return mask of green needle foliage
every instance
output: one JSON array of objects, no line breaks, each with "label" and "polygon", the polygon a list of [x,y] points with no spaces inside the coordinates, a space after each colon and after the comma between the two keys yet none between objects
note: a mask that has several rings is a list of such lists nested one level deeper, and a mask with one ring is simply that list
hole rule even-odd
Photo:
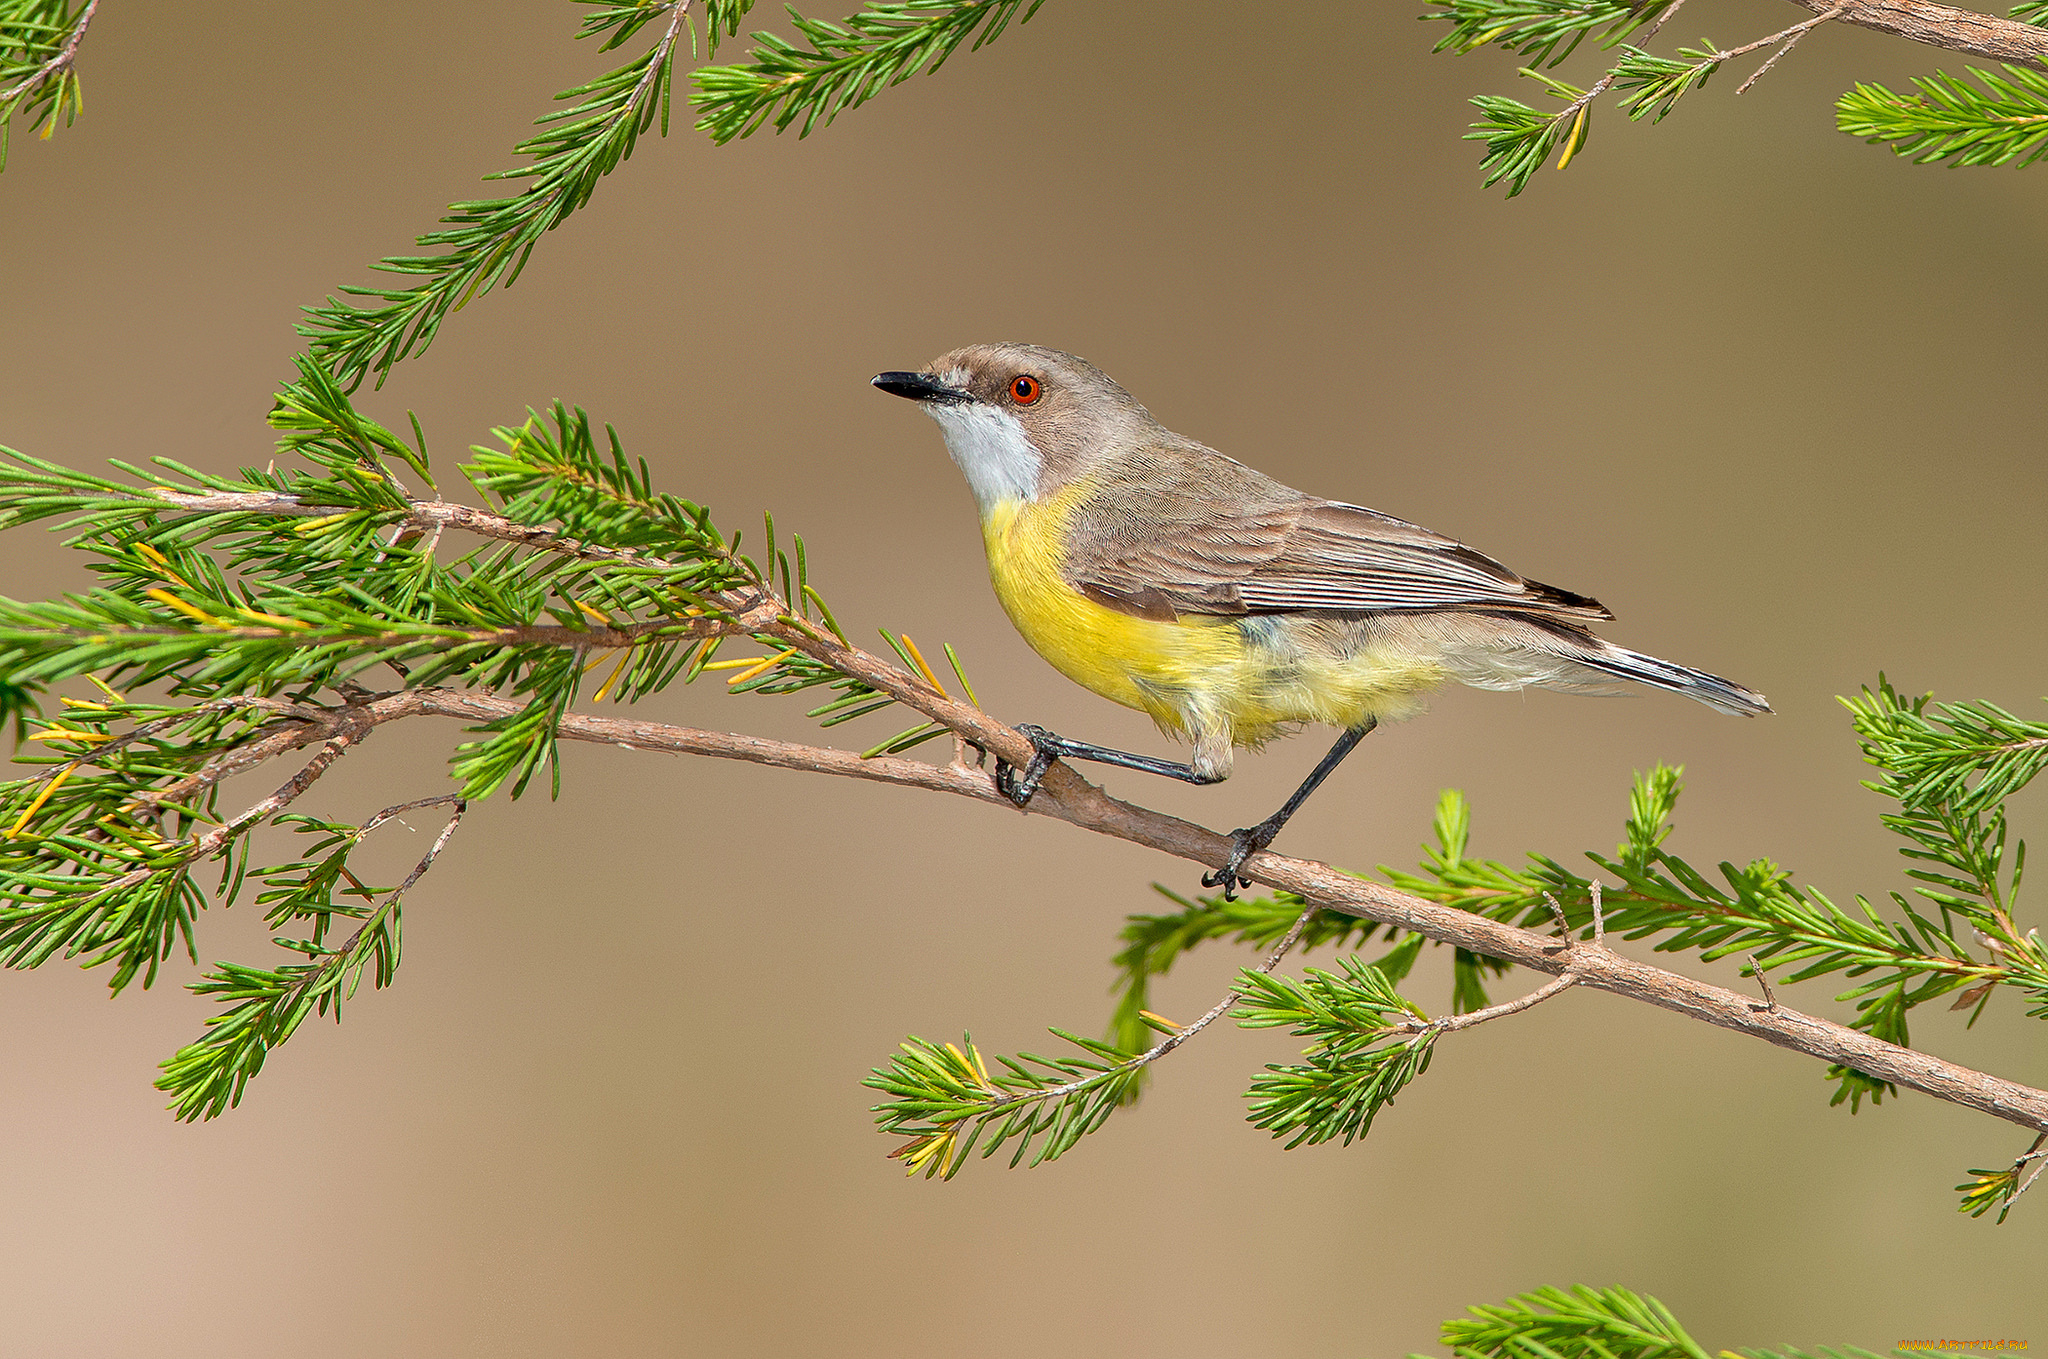
[{"label": "green needle foliage", "polygon": [[[1462,54],[1493,46],[1532,60],[1520,71],[1569,103],[1562,113],[1547,113],[1511,98],[1479,95],[1471,101],[1481,114],[1465,138],[1485,143],[1481,167],[1485,186],[1506,182],[1509,197],[1519,194],[1547,161],[1564,169],[1586,143],[1593,103],[1611,91],[1630,120],[1662,121],[1685,95],[1702,86],[1730,57],[1761,51],[1760,66],[1773,62],[1812,25],[1805,22],[1729,51],[1707,41],[1665,58],[1625,41],[1676,7],[1663,3],[1632,5],[1605,0],[1430,0],[1422,19],[1450,24],[1434,51]],[[1902,95],[1876,84],[1860,84],[1837,100],[1838,128],[1922,163],[1945,161],[1953,165],[2030,164],[2048,154],[2048,74],[2006,64],[2002,75],[1971,68],[1981,88],[1941,72],[1913,81],[1917,93]],[[1596,81],[1584,88],[1542,75],[1537,68],[1557,67],[1590,35],[1599,49],[1618,49]],[[2048,0],[2015,7],[2012,18],[2037,25],[2048,12]]]},{"label": "green needle foliage", "polygon": [[2002,1224],[2010,1213],[2015,1201],[2042,1173],[2048,1159],[2048,1134],[2044,1134],[2009,1166],[1999,1170],[1973,1169],[1968,1172],[1972,1178],[1954,1187],[1962,1197],[1958,1210],[1974,1217],[1980,1217],[1994,1208],[1998,1209],[1997,1222]]},{"label": "green needle foliage", "polygon": [[1343,959],[1337,972],[1309,969],[1302,981],[1246,970],[1240,975],[1242,1004],[1233,1015],[1246,1028],[1288,1027],[1292,1034],[1312,1039],[1303,1064],[1270,1065],[1251,1082],[1249,1121],[1277,1137],[1290,1137],[1287,1148],[1342,1139],[1346,1144],[1369,1133],[1374,1117],[1404,1086],[1427,1070],[1437,1034],[1424,1013],[1394,990],[1392,981],[1381,969],[1354,958]]},{"label": "green needle foliage", "polygon": [[[969,1038],[957,1046],[911,1037],[886,1067],[876,1068],[864,1083],[892,1097],[874,1108],[879,1130],[906,1140],[890,1154],[914,1174],[951,1179],[979,1143],[984,1159],[1011,1145],[1010,1167],[1054,1160],[1104,1124],[1119,1106],[1131,1103],[1146,1067],[1177,1045],[1184,1031],[1155,1015],[1142,1011],[1143,1029],[1169,1035],[1167,1041],[1146,1049],[1087,1039],[1056,1028],[1051,1033],[1083,1050],[1081,1057],[999,1056],[997,1075]],[[1294,1146],[1364,1136],[1377,1112],[1427,1067],[1436,1035],[1422,1011],[1396,993],[1386,972],[1353,958],[1334,973],[1311,970],[1301,982],[1245,968],[1235,991],[1234,1019],[1244,1028],[1285,1027],[1312,1040],[1306,1065],[1271,1066],[1253,1082],[1251,1120]],[[1297,907],[1280,933],[1284,934],[1301,914]],[[1264,933],[1255,923],[1246,938]]]},{"label": "green needle foliage", "polygon": [[[1513,1297],[1501,1304],[1473,1306],[1467,1315],[1443,1323],[1441,1342],[1460,1359],[1673,1359],[1710,1359],[1709,1351],[1695,1341],[1660,1301],[1619,1288],[1594,1289],[1582,1285],[1567,1289],[1547,1287]],[[1849,1346],[1835,1348],[1723,1349],[1719,1355],[1744,1359],[1880,1359],[1874,1352]]]},{"label": "green needle foliage", "polygon": [[[195,863],[213,844],[194,834],[197,825],[223,826],[214,809],[218,786],[187,787],[191,770],[209,756],[230,749],[255,730],[253,713],[216,704],[184,708],[72,699],[63,719],[38,723],[32,738],[49,741],[51,754],[21,760],[50,770],[43,777],[0,784],[0,956],[9,967],[34,968],[53,957],[82,958],[84,967],[110,965],[109,986],[116,995],[140,974],[145,988],[154,982],[159,964],[180,941],[191,947],[193,924],[206,896],[192,878]],[[124,736],[114,736],[111,727],[131,720],[138,724]]]},{"label": "green needle foliage", "polygon": [[1632,47],[1623,49],[1614,67],[1613,88],[1622,93],[1620,106],[1632,122],[1650,116],[1652,123],[1661,121],[1685,94],[1704,85],[1722,64],[1710,42],[1705,49],[1679,48],[1680,60],[1659,57]]},{"label": "green needle foliage", "polygon": [[838,24],[789,11],[802,43],[793,43],[766,33],[757,34],[750,64],[702,67],[692,77],[698,89],[692,101],[702,115],[696,126],[719,144],[746,137],[771,121],[778,133],[797,122],[800,137],[920,72],[934,72],[970,37],[973,51],[997,39],[1013,20],[1027,23],[1044,0],[990,0],[893,0],[872,4]]},{"label": "green needle foliage", "polygon": [[984,1158],[1012,1145],[1010,1167],[1053,1161],[1109,1119],[1139,1075],[1146,1056],[1053,1028],[1050,1032],[1081,1050],[1082,1056],[1054,1058],[1033,1055],[997,1056],[997,1075],[968,1036],[957,1046],[910,1037],[886,1067],[876,1068],[863,1083],[892,1097],[874,1109],[880,1131],[907,1139],[890,1156],[905,1162],[907,1173],[951,1179],[979,1142]]},{"label": "green needle foliage", "polygon": [[[749,556],[702,505],[659,489],[615,431],[560,403],[496,431],[458,470],[483,503],[449,501],[417,421],[403,435],[361,415],[327,367],[308,358],[275,402],[280,462],[219,478],[162,458],[106,478],[9,452],[0,456],[0,528],[51,522],[90,560],[94,586],[50,601],[0,601],[0,711],[23,735],[25,777],[0,785],[0,960],[27,968],[59,956],[106,969],[111,988],[150,984],[176,948],[196,960],[199,915],[253,890],[289,960],[272,966],[219,963],[196,986],[224,1006],[202,1038],[168,1062],[160,1082],[181,1117],[211,1117],[234,1105],[271,1050],[311,1014],[335,1013],[363,980],[392,981],[406,890],[367,887],[348,864],[365,837],[399,808],[356,824],[305,818],[292,802],[382,720],[377,705],[450,692],[493,695],[500,707],[451,752],[452,802],[523,791],[544,767],[559,792],[558,738],[578,697],[630,702],[719,671],[731,693],[825,692],[811,715],[828,727],[871,715],[895,700],[827,660],[845,634],[811,582],[806,546],[765,519],[760,550]],[[1709,960],[1750,953],[1785,982],[1840,976],[1860,1027],[1905,1044],[1911,1010],[1939,997],[1979,1012],[2002,987],[2048,1018],[2048,952],[2014,914],[2025,848],[2009,836],[2005,804],[2048,765],[2048,725],[1990,705],[1909,700],[1882,681],[1847,704],[1916,890],[1890,894],[1891,917],[1860,896],[1843,908],[1767,859],[1702,869],[1669,849],[1679,772],[1661,767],[1636,780],[1621,843],[1583,875],[1539,854],[1523,869],[1469,855],[1470,811],[1458,793],[1444,794],[1421,872],[1382,871],[1402,889],[1502,921],[1547,929],[1555,901],[1575,930],[1590,923],[1594,874],[1604,881],[1607,930]],[[1251,1082],[1250,1119],[1292,1146],[1365,1136],[1379,1112],[1424,1071],[1446,1028],[1396,992],[1426,941],[1388,929],[1385,955],[1291,978],[1268,975],[1287,946],[1363,945],[1382,928],[1346,917],[1303,916],[1301,900],[1168,897],[1174,911],[1132,918],[1117,957],[1119,1001],[1109,1040],[1073,1039],[1078,1056],[997,1058],[914,1040],[874,1079],[892,1098],[876,1111],[912,1169],[950,1178],[975,1146],[1033,1164],[1059,1157],[1136,1094],[1148,1066],[1191,1034],[1148,1010],[1150,982],[1189,950],[1219,938],[1278,950],[1211,1013],[1307,1039],[1302,1062],[1270,1065]],[[237,810],[221,798],[227,779],[284,755],[312,756],[271,794]],[[1453,950],[1450,1011],[1480,1011],[1503,963]],[[2003,1171],[1976,1173],[1968,1210],[2008,1207],[2023,1181]],[[907,636],[883,633],[908,674],[944,693],[939,674]],[[1881,1100],[1889,1086],[1836,1067],[1836,1101]],[[870,746],[869,755],[906,751],[944,730],[924,721]],[[263,846],[284,829],[317,837],[313,849],[279,857]]]},{"label": "green needle foliage", "polygon": [[[490,178],[525,181],[512,196],[455,203],[415,254],[381,261],[406,287],[341,289],[367,308],[330,299],[299,327],[310,348],[270,414],[284,464],[219,478],[162,457],[103,478],[0,448],[0,530],[49,521],[91,562],[92,588],[43,602],[0,599],[0,723],[14,727],[25,777],[0,783],[0,963],[26,969],[59,957],[105,969],[111,991],[152,984],[176,949],[196,963],[201,912],[252,897],[284,958],[267,967],[220,961],[190,986],[220,1007],[156,1078],[180,1120],[210,1119],[237,1105],[271,1053],[305,1022],[397,977],[406,897],[448,844],[470,799],[523,792],[544,766],[559,794],[558,738],[577,698],[631,702],[720,671],[731,693],[826,692],[809,714],[827,728],[874,714],[897,700],[804,647],[847,635],[811,583],[805,544],[764,519],[762,548],[749,557],[700,504],[660,490],[613,430],[560,403],[496,431],[458,470],[484,504],[446,501],[417,420],[406,437],[357,413],[347,394],[431,344],[447,314],[519,276],[542,236],[580,208],[652,128],[666,133],[675,60],[690,10],[669,0],[584,0],[580,33],[610,52],[661,24],[648,50],[571,91],[516,152],[531,162]],[[1290,946],[1362,946],[1383,928],[1281,895],[1239,901],[1165,894],[1176,910],[1129,919],[1107,1041],[1051,1029],[1074,1053],[986,1057],[975,1047],[911,1039],[864,1083],[887,1096],[873,1112],[909,1173],[950,1180],[977,1148],[1017,1166],[1056,1160],[1135,1098],[1150,1066],[1219,1015],[1307,1040],[1299,1062],[1270,1064],[1251,1078],[1248,1119],[1291,1147],[1364,1137],[1452,1029],[1397,992],[1427,940],[1386,928],[1387,953],[1289,977],[1272,971]],[[1903,1045],[1913,1008],[1949,994],[1975,1017],[2002,986],[2048,1018],[2048,950],[2015,916],[2025,845],[2008,846],[2006,803],[2048,765],[2048,726],[1991,706],[1904,698],[1882,680],[1847,705],[1915,886],[1890,919],[1861,896],[1846,910],[1765,859],[1703,871],[1666,848],[1680,786],[1675,768],[1639,776],[1614,853],[1586,855],[1603,881],[1606,929],[1709,961],[1744,952],[1791,982],[1839,975],[1860,1027]],[[1625,41],[1670,10],[1666,0],[1431,0],[1443,51],[1510,50],[1564,107],[1549,114],[1507,98],[1476,98],[1486,180],[1518,194],[1553,156],[1561,169],[1586,146],[1594,101],[1612,92],[1629,119],[1659,121],[1734,55],[1793,39],[1796,29],[1727,53],[1710,43],[1663,58]],[[1041,0],[896,0],[833,23],[792,13],[798,42],[760,35],[749,62],[695,73],[698,126],[719,143],[795,124],[800,135],[1034,16]],[[1923,162],[2026,165],[2048,153],[2048,77],[2009,66],[1970,85],[1937,72],[1907,97],[1864,84],[1840,100],[1841,128]],[[1623,1289],[1542,1289],[1445,1323],[1444,1343],[1471,1359],[1708,1359],[1662,1304]],[[290,809],[335,761],[422,694],[495,700],[449,759],[453,788],[348,823]],[[1539,854],[1523,869],[1468,856],[1469,807],[1445,792],[1421,872],[1381,871],[1402,889],[1506,922],[1587,928],[1595,882]],[[81,0],[0,0],[0,170],[16,114],[48,136],[83,108],[73,57],[92,7]],[[1185,1029],[1149,1011],[1150,980],[1211,939],[1274,950],[1201,1020]],[[365,883],[353,860],[384,823],[430,807],[448,811],[432,847],[396,886]],[[2002,1221],[2040,1168],[2040,1141],[2006,1169],[1969,1171],[1960,1207]],[[1453,950],[1451,1013],[1482,1011],[1504,963]],[[1592,36],[1613,62],[1585,89],[1546,75]],[[296,772],[253,803],[224,798],[229,782],[289,756]],[[943,694],[945,685],[909,636],[882,632],[906,672]],[[708,39],[734,34],[752,0],[704,0]],[[1834,1067],[1835,1104],[1894,1092],[1860,1072]],[[906,752],[947,730],[924,721],[870,746],[868,756]],[[1863,1350],[1740,1350],[1748,1359],[1876,1359]],[[944,654],[969,701],[974,692],[950,646]],[[2036,23],[2048,0],[2029,0],[2014,15]],[[762,653],[719,658],[728,640]]]},{"label": "green needle foliage", "polygon": [[[0,784],[0,962],[26,968],[60,957],[107,968],[111,990],[151,983],[176,948],[196,960],[199,913],[253,893],[291,961],[269,968],[222,962],[193,988],[224,1003],[202,1039],[170,1060],[160,1081],[180,1118],[212,1117],[235,1104],[269,1052],[311,1014],[336,1014],[364,977],[386,986],[398,967],[400,908],[406,889],[366,888],[349,864],[367,834],[404,808],[521,793],[544,766],[559,792],[558,730],[592,675],[596,697],[632,702],[709,673],[733,671],[728,691],[781,694],[825,687],[833,696],[813,713],[830,726],[888,707],[893,698],[789,644],[840,632],[813,585],[802,539],[779,541],[770,518],[759,561],[715,525],[708,508],[656,488],[646,464],[628,457],[616,432],[561,404],[502,429],[459,470],[484,503],[445,502],[418,423],[407,438],[361,415],[327,368],[307,358],[272,410],[281,459],[270,467],[217,478],[165,458],[103,478],[0,448],[0,529],[50,522],[90,561],[94,587],[47,602],[0,601],[0,717],[18,730],[26,776]],[[303,816],[291,804],[380,721],[378,705],[451,690],[514,701],[507,715],[475,723],[449,760],[456,791],[386,810],[358,826]],[[223,784],[236,775],[293,754],[296,773],[242,811],[223,804]],[[262,846],[282,829],[315,837],[313,848],[278,859]],[[890,638],[911,671],[944,692],[908,638]],[[930,737],[923,722],[873,748],[900,752]],[[768,647],[765,654],[714,660],[726,641]],[[340,945],[327,938],[341,920],[354,929]]]},{"label": "green needle foliage", "polygon": [[1511,98],[1483,95],[1472,100],[1483,116],[1464,137],[1485,143],[1482,170],[1485,188],[1507,180],[1509,198],[1519,194],[1554,151],[1570,137],[1573,145],[1559,161],[1564,164],[1583,142],[1591,122],[1588,92],[1541,74],[1529,67],[1521,73],[1539,81],[1555,96],[1569,101],[1565,111],[1549,115]]},{"label": "green needle foliage", "polygon": [[0,0],[0,171],[4,171],[13,122],[18,113],[28,125],[42,124],[38,137],[47,140],[59,124],[69,127],[82,110],[82,87],[74,67],[60,60],[78,32],[87,7],[86,0]]},{"label": "green needle foliage", "polygon": [[1621,92],[1620,107],[1631,121],[1661,121],[1685,94],[1704,85],[1722,63],[1711,42],[1703,49],[1679,48],[1681,60],[1662,58],[1633,47],[1622,46],[1612,69],[1589,91],[1552,78],[1531,67],[1519,73],[1540,82],[1554,96],[1567,101],[1565,109],[1550,115],[1509,98],[1482,95],[1471,100],[1483,115],[1464,139],[1485,142],[1484,187],[1506,180],[1509,198],[1520,193],[1553,152],[1558,152],[1557,168],[1565,168],[1584,146],[1589,135],[1593,101],[1609,88]]},{"label": "green needle foliage", "polygon": [[[435,253],[384,258],[377,269],[418,280],[402,288],[343,286],[342,294],[382,304],[362,309],[331,297],[298,327],[312,354],[352,390],[373,372],[379,387],[394,365],[430,345],[445,317],[475,297],[516,281],[542,236],[588,202],[599,181],[632,154],[641,135],[658,125],[666,136],[676,42],[690,22],[689,9],[664,0],[578,0],[591,6],[576,36],[605,38],[598,50],[611,52],[657,20],[668,19],[665,34],[640,56],[556,97],[569,105],[536,120],[544,131],[514,147],[515,154],[531,157],[531,164],[487,176],[491,180],[527,181],[518,193],[505,197],[452,203],[442,229],[417,237],[417,246]],[[734,31],[753,0],[706,0],[702,7],[709,42]]]},{"label": "green needle foliage", "polygon": [[[1206,939],[1228,937],[1265,946],[1287,940],[1337,943],[1370,936],[1376,925],[1322,912],[1303,921],[1301,903],[1225,901],[1219,897],[1183,905],[1175,916],[1134,917],[1126,932],[1124,1002],[1112,1040],[1097,1043],[1054,1028],[1052,1033],[1083,1048],[1087,1056],[1056,1061],[1031,1055],[997,1059],[1005,1074],[994,1078],[970,1041],[963,1048],[911,1037],[887,1068],[877,1068],[866,1083],[894,1097],[874,1110],[882,1131],[907,1139],[891,1155],[927,1177],[952,1178],[985,1131],[984,1158],[1015,1139],[1011,1167],[1021,1164],[1038,1137],[1029,1165],[1056,1158],[1104,1124],[1117,1107],[1134,1102],[1146,1069],[1227,1007],[1241,1028],[1284,1028],[1311,1040],[1304,1065],[1272,1065],[1253,1080],[1251,1122],[1296,1145],[1365,1136],[1376,1113],[1427,1068],[1437,1033],[1426,1014],[1392,988],[1414,963],[1423,939],[1412,935],[1376,964],[1346,958],[1335,973],[1312,969],[1299,981],[1271,974],[1277,953],[1258,969],[1244,969],[1230,996],[1198,1024],[1183,1028],[1132,1003],[1150,977],[1168,969],[1176,956]],[[1149,1035],[1164,1033],[1167,1041],[1143,1049]]]},{"label": "green needle foliage", "polygon": [[1634,4],[1605,0],[1559,3],[1555,0],[1434,0],[1436,8],[1422,16],[1423,20],[1449,22],[1452,30],[1435,45],[1433,52],[1467,53],[1492,44],[1530,59],[1531,67],[1555,66],[1570,56],[1586,36],[1599,31],[1598,46],[1610,48],[1666,10],[1668,3]]},{"label": "green needle foliage", "polygon": [[2048,74],[2004,64],[2003,76],[1973,67],[1968,70],[1983,89],[1942,72],[1913,80],[1917,94],[1899,95],[1881,85],[1860,83],[1836,101],[1839,130],[1872,143],[1888,143],[1898,155],[1922,164],[1945,161],[1953,166],[2031,164],[2048,154]]},{"label": "green needle foliage", "polygon": [[1444,1322],[1442,1342],[1463,1359],[1519,1359],[1533,1353],[1552,1359],[1709,1359],[1708,1352],[1691,1339],[1667,1308],[1655,1299],[1644,1298],[1620,1288],[1596,1289],[1580,1286],[1568,1290],[1548,1287],[1514,1297],[1499,1305],[1472,1306],[1469,1317]]},{"label": "green needle foliage", "polygon": [[[171,1108],[181,1122],[213,1117],[238,1104],[249,1080],[259,1072],[270,1050],[284,1042],[307,1016],[317,1013],[339,1019],[343,1002],[353,996],[366,970],[379,990],[394,981],[400,953],[400,906],[406,890],[426,870],[454,827],[453,821],[406,882],[393,889],[364,888],[346,869],[347,854],[374,825],[358,828],[302,816],[280,816],[277,821],[321,838],[306,858],[256,871],[266,889],[256,896],[273,930],[310,921],[308,938],[275,938],[281,948],[304,955],[308,961],[265,970],[225,961],[189,988],[224,1003],[226,1008],[206,1021],[205,1035],[165,1060],[155,1086],[173,1096]],[[344,942],[330,946],[324,939],[337,917],[363,921]],[[359,901],[338,903],[333,897],[344,885]],[[459,818],[463,804],[458,799],[431,799],[452,802]]]},{"label": "green needle foliage", "polygon": [[1844,702],[1852,715],[1867,760],[1885,773],[1868,785],[1909,809],[1939,809],[1962,817],[1990,813],[2000,816],[2001,805],[2048,767],[2048,723],[2028,721],[1990,703],[1932,704],[1931,695],[1907,701],[1882,679],[1878,690]]}]

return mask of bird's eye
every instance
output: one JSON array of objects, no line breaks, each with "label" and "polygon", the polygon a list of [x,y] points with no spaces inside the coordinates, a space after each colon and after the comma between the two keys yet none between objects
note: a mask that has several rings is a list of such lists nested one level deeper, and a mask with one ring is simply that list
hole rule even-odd
[{"label": "bird's eye", "polygon": [[1019,375],[1010,385],[1010,394],[1015,402],[1020,405],[1029,405],[1035,403],[1042,394],[1041,384],[1034,378],[1028,375]]}]

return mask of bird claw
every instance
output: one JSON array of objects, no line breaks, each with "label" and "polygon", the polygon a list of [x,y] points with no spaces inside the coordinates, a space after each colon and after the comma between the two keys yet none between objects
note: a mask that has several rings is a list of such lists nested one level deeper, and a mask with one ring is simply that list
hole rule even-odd
[{"label": "bird claw", "polygon": [[1035,754],[1020,776],[1014,765],[998,757],[994,773],[994,783],[1000,793],[1020,809],[1026,808],[1037,791],[1045,773],[1060,754],[1060,738],[1033,724],[1023,724],[1016,729],[1032,742]]},{"label": "bird claw", "polygon": [[1233,850],[1223,867],[1201,877],[1203,887],[1222,887],[1225,901],[1235,901],[1237,887],[1251,888],[1251,880],[1240,875],[1243,864],[1251,855],[1266,849],[1277,835],[1280,826],[1262,823],[1254,827],[1238,829],[1232,832]]}]

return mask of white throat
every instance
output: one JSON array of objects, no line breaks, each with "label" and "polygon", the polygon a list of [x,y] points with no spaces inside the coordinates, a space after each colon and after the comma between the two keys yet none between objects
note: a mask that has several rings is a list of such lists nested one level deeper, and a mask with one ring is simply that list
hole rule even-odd
[{"label": "white throat", "polygon": [[984,517],[998,504],[1035,498],[1042,458],[1028,438],[1019,420],[1007,411],[979,402],[952,404],[927,404],[924,408],[940,426],[949,455],[963,473]]}]

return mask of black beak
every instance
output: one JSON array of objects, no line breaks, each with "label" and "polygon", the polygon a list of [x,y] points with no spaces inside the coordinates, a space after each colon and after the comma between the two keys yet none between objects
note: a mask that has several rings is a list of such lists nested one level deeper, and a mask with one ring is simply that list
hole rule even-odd
[{"label": "black beak", "polygon": [[912,400],[945,404],[960,404],[973,400],[971,394],[945,385],[931,375],[923,372],[891,371],[878,374],[870,380],[872,385],[885,392]]}]

